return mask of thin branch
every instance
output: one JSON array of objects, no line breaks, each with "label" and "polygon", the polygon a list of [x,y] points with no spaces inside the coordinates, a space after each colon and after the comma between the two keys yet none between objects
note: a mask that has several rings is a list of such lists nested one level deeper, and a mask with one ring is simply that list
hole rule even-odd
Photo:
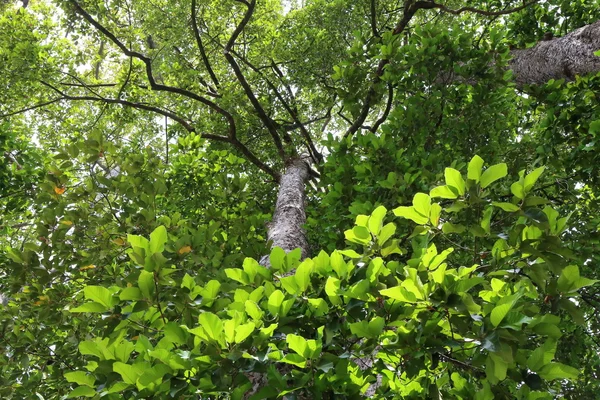
[{"label": "thin branch", "polygon": [[147,78],[150,84],[151,89],[157,91],[164,91],[181,95],[200,102],[209,107],[225,117],[229,125],[229,137],[234,138],[236,134],[235,122],[233,116],[215,103],[201,96],[194,92],[181,88],[157,83],[154,77],[152,67],[152,59],[139,52],[130,50],[110,31],[93,18],[90,14],[85,11],[76,0],[69,0],[76,10],[86,21],[92,25],[105,36],[111,40],[125,55],[139,59],[145,64]]},{"label": "thin branch", "polygon": [[[53,90],[63,97],[57,100],[84,101],[95,101],[110,104],[119,104],[133,108],[153,112],[167,117],[177,122],[190,132],[196,132],[195,128],[187,121],[183,118],[169,111],[167,111],[161,108],[145,104],[137,103],[125,100],[90,96],[75,96],[67,94],[54,86],[44,81],[41,81],[42,84]],[[216,140],[224,142],[230,142],[230,138],[223,136],[205,133],[202,133],[202,137],[212,140]]]},{"label": "thin branch", "polygon": [[0,114],[0,119],[20,114],[39,108],[55,103],[63,99],[64,98],[60,97],[46,102],[39,103],[35,105],[14,111],[4,114]]},{"label": "thin branch", "polygon": [[470,12],[481,15],[486,16],[498,16],[505,15],[517,12],[522,10],[534,4],[539,2],[541,0],[533,0],[518,7],[510,9],[497,11],[489,11],[477,9],[473,7],[466,6],[459,9],[451,9],[444,5],[429,1],[419,1],[415,3],[416,7],[424,9],[439,9],[443,11],[454,15],[458,15],[464,12]]},{"label": "thin branch", "polygon": [[[402,33],[416,12],[421,9],[438,9],[456,15],[460,14],[467,11],[486,16],[491,16],[504,15],[520,11],[538,2],[540,0],[533,0],[518,7],[506,10],[496,11],[488,11],[476,9],[472,7],[463,7],[457,10],[450,9],[444,5],[438,4],[432,1],[421,1],[407,0],[405,3],[403,16],[393,30],[391,35],[396,36]],[[390,63],[390,59],[381,59],[379,63],[373,80],[368,91],[360,113],[358,117],[345,133],[344,137],[352,135],[358,131],[362,126],[367,117],[376,97],[376,87],[381,81],[381,76],[383,75],[385,66]]]},{"label": "thin branch", "polygon": [[259,117],[262,120],[270,134],[281,158],[285,159],[285,152],[274,121],[267,115],[264,109],[254,94],[248,82],[244,76],[239,66],[232,55],[232,49],[238,36],[243,30],[251,18],[256,4],[256,0],[252,0],[248,5],[247,11],[239,25],[237,26],[224,49],[223,53],[232,68],[237,79],[241,85],[247,97],[253,106]]},{"label": "thin branch", "polygon": [[211,66],[207,56],[205,50],[201,37],[199,28],[197,22],[197,15],[196,0],[192,0],[191,7],[191,22],[198,49],[201,55],[204,64],[213,82],[218,89],[220,84],[218,79],[215,74]]},{"label": "thin branch", "polygon": [[371,128],[370,131],[374,133],[378,130],[379,126],[386,121],[388,117],[392,107],[394,91],[393,90],[393,85],[390,83],[388,83],[388,97],[386,107],[383,114],[375,123]]},{"label": "thin branch", "polygon": [[376,12],[376,0],[371,0],[370,3],[370,19],[372,32],[374,37],[380,37],[379,33],[377,29]]}]

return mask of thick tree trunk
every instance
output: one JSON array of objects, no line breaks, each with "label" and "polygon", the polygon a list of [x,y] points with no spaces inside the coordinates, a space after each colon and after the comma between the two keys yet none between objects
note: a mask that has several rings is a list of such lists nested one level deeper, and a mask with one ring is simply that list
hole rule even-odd
[{"label": "thick tree trunk", "polygon": [[532,48],[526,49],[517,49],[510,51],[513,57],[509,65],[514,73],[514,79],[518,86],[529,84],[541,84],[553,79],[574,80],[576,75],[582,76],[600,71],[600,57],[594,55],[594,52],[600,50],[600,21],[591,24],[578,29],[562,37],[542,41]]},{"label": "thick tree trunk", "polygon": [[[272,220],[268,225],[268,240],[272,242],[272,247],[281,247],[286,253],[297,248],[301,249],[301,258],[303,259],[309,256],[309,247],[303,227],[306,221],[305,204],[305,184],[309,174],[309,165],[305,159],[301,157],[293,160],[287,165],[285,173],[281,177],[277,201]],[[269,266],[269,256],[267,255],[261,259],[261,264],[265,266]]]}]

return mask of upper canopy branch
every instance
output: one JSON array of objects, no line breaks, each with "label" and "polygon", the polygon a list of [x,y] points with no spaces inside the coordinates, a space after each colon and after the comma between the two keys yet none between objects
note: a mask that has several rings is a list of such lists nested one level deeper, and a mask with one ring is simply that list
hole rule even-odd
[{"label": "upper canopy branch", "polygon": [[203,44],[198,25],[197,20],[197,11],[196,0],[192,0],[191,7],[191,23],[198,49],[201,55],[204,64],[210,76],[212,81],[217,88],[220,86],[220,82],[216,76],[209,61]]},{"label": "upper canopy branch", "polygon": [[521,6],[510,9],[497,11],[490,11],[478,9],[468,6],[462,7],[458,9],[452,9],[442,4],[439,4],[432,1],[419,1],[415,3],[415,6],[422,9],[439,9],[443,11],[451,14],[458,15],[464,12],[470,12],[481,15],[486,16],[496,16],[505,15],[520,11],[534,4],[539,2],[541,0],[532,0],[521,5]]},{"label": "upper canopy branch", "polygon": [[271,136],[281,158],[285,159],[285,153],[281,139],[277,131],[276,123],[269,117],[260,103],[254,94],[253,91],[232,54],[232,50],[236,40],[239,35],[250,21],[256,5],[256,0],[253,0],[249,3],[244,2],[247,6],[247,10],[240,24],[236,27],[223,51],[225,57],[233,70],[236,77],[253,107],[271,135]]},{"label": "upper canopy branch", "polygon": [[[538,2],[540,0],[533,0],[515,8],[498,11],[486,11],[467,6],[456,10],[448,8],[447,6],[430,1],[423,1],[407,0],[404,5],[403,17],[394,28],[392,32],[393,36],[397,36],[404,31],[411,20],[418,10],[423,9],[439,9],[446,12],[457,15],[466,12],[471,12],[487,16],[495,16],[508,14],[520,11]],[[376,87],[381,81],[381,76],[383,75],[385,66],[391,61],[387,58],[380,60],[378,65],[372,82],[368,90],[359,115],[348,129],[344,135],[346,137],[355,133],[361,128],[369,113],[371,108],[375,102],[377,93]]]},{"label": "upper canopy branch", "polygon": [[233,116],[228,112],[212,101],[201,96],[189,90],[157,83],[154,77],[152,66],[152,59],[139,52],[131,50],[110,31],[96,20],[86,11],[82,7],[76,0],[69,0],[79,14],[112,42],[127,56],[139,59],[145,64],[146,74],[152,90],[159,91],[163,91],[178,94],[192,99],[198,101],[214,110],[223,116],[227,120],[229,127],[229,137],[233,139],[236,135],[236,128]]}]

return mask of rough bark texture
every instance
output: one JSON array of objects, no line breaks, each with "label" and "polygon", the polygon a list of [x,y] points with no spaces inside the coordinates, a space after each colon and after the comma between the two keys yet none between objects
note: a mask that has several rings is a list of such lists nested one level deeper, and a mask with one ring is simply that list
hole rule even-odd
[{"label": "rough bark texture", "polygon": [[[306,221],[305,204],[305,184],[309,174],[309,167],[308,157],[300,157],[289,162],[284,173],[280,179],[280,185],[276,204],[272,220],[268,225],[267,239],[272,242],[272,248],[280,247],[287,253],[297,248],[301,248],[301,259],[307,258],[309,254],[309,247],[303,227]],[[246,376],[252,384],[252,388],[243,396],[246,400],[268,384],[267,373],[247,372]],[[291,370],[290,365],[277,365],[280,374],[285,375]],[[264,255],[259,263],[264,266],[270,267],[269,255]],[[304,399],[301,394],[296,393],[296,398]],[[284,396],[285,400],[289,396]]]},{"label": "rough bark texture", "polygon": [[527,49],[516,49],[511,51],[513,57],[509,65],[514,73],[514,81],[520,86],[527,84],[541,84],[553,79],[574,80],[576,75],[583,75],[600,72],[600,57],[593,55],[594,52],[600,50],[600,21],[591,24],[578,29],[562,37],[541,41],[534,47]]},{"label": "rough bark texture", "polygon": [[[309,174],[309,165],[304,158],[298,158],[290,162],[280,180],[280,186],[275,209],[272,220],[268,225],[268,240],[272,242],[272,247],[281,247],[286,253],[300,247],[302,252],[301,258],[303,259],[309,256],[309,247],[303,227],[306,221],[305,204],[305,183]],[[270,263],[268,255],[261,258],[261,264],[268,267]]]}]

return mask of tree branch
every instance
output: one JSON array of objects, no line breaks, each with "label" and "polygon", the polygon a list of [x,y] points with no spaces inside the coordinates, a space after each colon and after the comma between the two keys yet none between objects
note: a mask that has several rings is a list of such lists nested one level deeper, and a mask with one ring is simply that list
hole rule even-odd
[{"label": "tree branch", "polygon": [[241,85],[247,97],[253,106],[259,117],[262,120],[270,134],[281,158],[285,160],[285,152],[274,121],[268,116],[256,97],[253,92],[248,82],[241,71],[237,63],[232,55],[232,49],[238,36],[243,30],[252,16],[256,4],[256,0],[253,0],[247,5],[248,9],[239,25],[237,26],[224,49],[223,53],[232,68],[237,79]]},{"label": "tree branch", "polygon": [[423,9],[439,9],[443,11],[454,15],[458,15],[464,12],[470,12],[481,15],[486,16],[497,16],[509,14],[517,12],[522,10],[540,1],[541,0],[533,0],[518,7],[510,9],[497,11],[489,11],[477,9],[473,7],[466,6],[459,9],[451,9],[444,5],[435,3],[431,1],[419,1],[415,3],[415,7],[416,6]]},{"label": "tree branch", "polygon": [[227,120],[229,127],[229,137],[233,139],[236,135],[236,128],[233,116],[215,103],[189,90],[157,83],[153,75],[152,66],[152,59],[141,53],[128,49],[115,35],[93,18],[90,14],[86,12],[76,0],[69,0],[79,14],[89,23],[93,26],[105,36],[111,40],[125,55],[139,59],[145,64],[147,78],[150,84],[151,89],[157,91],[163,91],[178,94],[200,102],[214,110],[223,116]]},{"label": "tree branch", "polygon": [[370,131],[374,133],[378,130],[379,126],[386,121],[391,110],[392,105],[393,101],[393,97],[394,93],[392,84],[388,83],[388,97],[386,107],[383,114],[375,123],[371,128]]},{"label": "tree branch", "polygon": [[215,74],[211,66],[207,56],[205,50],[201,37],[199,28],[197,22],[197,17],[196,0],[192,0],[191,7],[191,22],[197,46],[204,64],[213,82],[218,89],[220,84],[218,79]]},{"label": "tree branch", "polygon": [[16,115],[39,108],[55,103],[63,99],[64,98],[60,97],[46,102],[39,103],[35,105],[21,109],[11,112],[4,114],[0,114],[0,119]]}]

